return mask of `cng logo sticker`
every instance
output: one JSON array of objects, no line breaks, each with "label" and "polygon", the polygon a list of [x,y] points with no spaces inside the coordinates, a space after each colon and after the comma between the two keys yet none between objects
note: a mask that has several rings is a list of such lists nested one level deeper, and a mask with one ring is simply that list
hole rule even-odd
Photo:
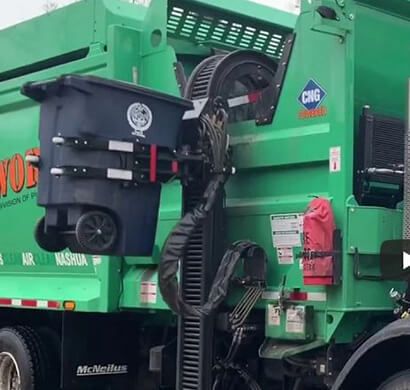
[{"label": "cng logo sticker", "polygon": [[300,102],[306,110],[313,110],[318,108],[321,104],[325,98],[327,94],[323,88],[315,81],[312,78],[306,85],[299,97]]},{"label": "cng logo sticker", "polygon": [[314,80],[310,79],[297,99],[304,108],[299,114],[299,118],[304,119],[326,116],[327,112],[327,107],[321,106],[327,95],[326,91]]}]

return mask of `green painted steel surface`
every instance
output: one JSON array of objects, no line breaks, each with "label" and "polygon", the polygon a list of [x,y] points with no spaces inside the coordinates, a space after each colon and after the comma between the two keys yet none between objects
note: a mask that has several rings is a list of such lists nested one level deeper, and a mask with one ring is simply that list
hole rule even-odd
[{"label": "green painted steel surface", "polygon": [[[156,0],[152,8],[141,7],[118,1],[84,1],[51,14],[0,32],[0,50],[8,53],[0,68],[0,96],[0,187],[1,191],[0,210],[0,265],[1,269],[0,298],[55,300],[61,302],[68,300],[76,301],[78,311],[97,311],[104,312],[118,310],[121,296],[128,277],[138,264],[151,264],[159,259],[125,259],[78,255],[67,253],[53,255],[42,252],[35,243],[33,235],[35,224],[43,212],[35,206],[37,175],[24,161],[25,154],[38,146],[39,107],[18,93],[23,82],[52,78],[65,73],[87,73],[132,82],[137,78],[140,84],[157,88],[172,94],[179,93],[172,66],[176,59],[174,51],[168,47],[163,38],[157,46],[152,44],[152,33],[166,36],[166,1]],[[166,221],[171,217],[175,221],[178,215],[174,205],[179,203],[179,187],[173,185],[169,190],[165,189],[163,197],[176,199],[170,207],[165,203],[161,212],[163,227],[158,234],[157,253],[167,233],[174,223]],[[140,302],[140,292],[131,297],[125,290],[124,297],[128,297],[134,309]],[[165,309],[164,305],[160,303],[154,307]]]},{"label": "green painted steel surface", "polygon": [[[293,16],[244,1],[237,1],[235,7],[214,1],[170,1],[168,13],[165,0],[153,0],[150,8],[128,4],[115,0],[93,1],[88,0],[0,33],[0,50],[8,56],[0,66],[0,186],[0,297],[65,300],[77,300],[78,311],[167,310],[156,289],[156,266],[163,241],[180,214],[180,189],[177,183],[164,187],[155,253],[152,258],[60,257],[43,253],[37,248],[32,235],[34,224],[41,212],[35,205],[35,187],[27,185],[31,173],[26,166],[22,171],[20,155],[37,146],[38,107],[21,96],[18,89],[27,80],[40,80],[71,72],[92,74],[133,82],[177,95],[179,91],[174,72],[174,61],[181,60],[188,72],[202,59],[211,54],[211,48],[252,47],[274,57],[280,52],[284,36],[295,28],[296,41],[273,124],[257,127],[252,123],[241,123],[230,128],[235,166],[239,172],[227,184],[228,243],[240,239],[253,239],[264,247],[269,257],[268,291],[260,305],[261,309],[276,304],[278,291],[313,293],[309,302],[293,301],[294,305],[308,305],[314,311],[308,337],[284,331],[285,312],[281,314],[281,326],[277,327],[267,319],[266,336],[273,339],[314,340],[312,348],[334,339],[338,342],[350,342],[374,316],[393,309],[388,293],[393,284],[388,282],[358,280],[354,275],[355,254],[361,258],[361,273],[375,275],[378,271],[378,249],[384,239],[400,237],[401,211],[358,206],[352,197],[353,179],[354,139],[361,107],[368,103],[376,112],[404,117],[405,97],[410,65],[410,55],[402,49],[410,44],[409,2],[396,0],[389,6],[384,2],[315,0],[303,3],[303,10],[295,25]],[[272,240],[271,217],[277,215],[302,213],[315,195],[330,198],[343,237],[342,280],[338,287],[304,287],[298,257],[301,247],[293,244],[293,264],[280,264]],[[318,110],[307,114],[298,99],[311,79],[327,93]],[[258,32],[251,37],[242,31],[236,38],[218,34],[218,20],[234,23],[235,19]],[[189,7],[213,18],[209,28],[201,35],[202,22],[184,28],[183,9]],[[336,8],[339,21],[322,19],[315,10],[321,4]],[[340,166],[335,169],[328,165],[332,149],[340,156]],[[278,36],[274,45],[258,36],[260,31]],[[276,343],[266,342],[263,351],[264,356],[275,356],[270,347]],[[24,171],[24,187],[20,188]],[[172,16],[175,7],[181,10]],[[163,37],[157,46],[159,34]]]}]

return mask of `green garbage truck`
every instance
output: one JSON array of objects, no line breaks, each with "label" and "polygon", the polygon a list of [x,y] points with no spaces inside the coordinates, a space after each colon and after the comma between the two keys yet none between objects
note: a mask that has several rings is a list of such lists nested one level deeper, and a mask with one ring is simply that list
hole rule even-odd
[{"label": "green garbage truck", "polygon": [[298,16],[253,0],[139,0],[81,0],[71,5],[0,31],[0,354],[0,390],[153,389],[199,390],[410,389],[410,364],[407,355],[410,339],[410,274],[410,198],[409,153],[410,3],[406,0],[302,0]]}]

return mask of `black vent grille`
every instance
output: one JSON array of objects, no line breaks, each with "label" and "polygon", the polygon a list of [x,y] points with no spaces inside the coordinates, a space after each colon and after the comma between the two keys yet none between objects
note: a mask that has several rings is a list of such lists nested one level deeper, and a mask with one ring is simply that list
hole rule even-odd
[{"label": "black vent grille", "polygon": [[377,168],[396,167],[403,164],[404,160],[404,122],[396,119],[379,117],[373,116],[373,140],[372,144],[373,152],[371,156],[369,156],[369,163]]},{"label": "black vent grille", "polygon": [[206,12],[206,8],[197,8],[197,5],[188,2],[179,2],[178,5],[170,5],[168,19],[168,35],[174,38],[189,40],[197,43],[208,42],[220,43],[222,45],[244,49],[251,49],[262,52],[273,57],[280,58],[283,52],[287,31],[280,28],[272,28],[272,26],[254,22],[238,16],[236,17],[226,13],[220,14],[214,9],[210,12]]},{"label": "black vent grille", "polygon": [[365,107],[361,116],[358,141],[356,145],[356,155],[355,162],[357,174],[356,178],[355,193],[357,201],[363,205],[374,205],[388,207],[395,207],[397,203],[403,199],[403,186],[404,142],[405,126],[404,121],[396,118],[378,115],[371,112],[370,108]]}]

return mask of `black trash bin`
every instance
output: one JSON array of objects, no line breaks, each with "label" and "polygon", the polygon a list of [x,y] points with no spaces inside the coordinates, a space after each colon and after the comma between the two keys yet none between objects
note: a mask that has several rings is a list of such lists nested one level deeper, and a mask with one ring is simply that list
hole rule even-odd
[{"label": "black trash bin", "polygon": [[25,84],[22,89],[23,94],[41,103],[40,130],[40,146],[38,204],[46,209],[45,217],[37,226],[36,239],[41,247],[49,251],[59,251],[68,246],[73,252],[99,254],[151,256],[155,239],[161,189],[161,183],[151,180],[138,180],[138,171],[134,165],[139,163],[134,152],[145,154],[148,160],[153,147],[172,151],[177,148],[184,112],[192,107],[192,102],[130,84],[91,76],[67,75],[51,81]]}]

